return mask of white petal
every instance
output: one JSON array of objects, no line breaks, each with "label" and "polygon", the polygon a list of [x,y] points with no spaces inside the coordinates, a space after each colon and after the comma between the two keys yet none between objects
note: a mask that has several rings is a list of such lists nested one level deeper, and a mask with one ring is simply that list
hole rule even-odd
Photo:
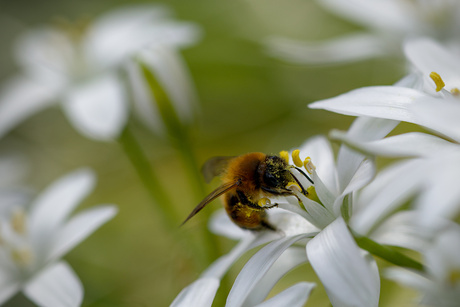
[{"label": "white petal", "polygon": [[79,279],[69,265],[64,262],[60,262],[45,269],[37,276],[26,284],[24,288],[24,292],[27,297],[38,305],[44,307],[53,307],[57,306],[64,307],[76,307],[80,306],[83,298],[83,288]]},{"label": "white petal", "polygon": [[284,306],[297,307],[295,306],[301,307],[305,304],[309,297],[311,292],[316,285],[313,283],[304,282],[300,282],[292,286],[285,290],[268,300],[260,304],[256,305],[256,307],[273,307]]},{"label": "white petal", "polygon": [[335,160],[330,142],[326,138],[322,136],[315,136],[310,138],[299,148],[301,157],[304,159],[309,156],[316,167],[316,171],[318,175],[329,190],[334,193],[338,193],[337,180],[337,176],[335,164]]},{"label": "white petal", "polygon": [[370,2],[365,0],[350,0],[346,1],[342,0],[319,0],[319,3],[331,11],[350,20],[372,29],[383,31],[390,31],[403,34],[406,32],[416,32],[418,24],[414,22],[410,6],[406,6],[398,0],[379,0]]},{"label": "white petal", "polygon": [[419,102],[410,108],[416,118],[418,123],[430,129],[438,132],[460,143],[460,125],[457,114],[460,114],[460,106],[457,99],[436,99],[430,97]]},{"label": "white petal", "polygon": [[434,285],[432,281],[414,271],[409,270],[402,268],[397,267],[393,267],[385,270],[383,274],[385,278],[395,281],[406,286],[411,287],[417,289],[421,291],[427,291],[433,289]]},{"label": "white petal", "polygon": [[[288,249],[278,258],[270,269],[266,274],[263,279],[260,280],[255,287],[244,303],[244,306],[254,306],[257,304],[262,302],[268,295],[272,289],[281,278],[296,267],[302,264],[307,262],[307,257],[304,248],[293,248]],[[285,306],[291,306],[289,303]]]},{"label": "white petal", "polygon": [[183,289],[171,304],[170,307],[202,307],[211,306],[220,283],[219,279],[215,278],[205,277],[207,278],[201,278],[197,280],[190,285]]},{"label": "white petal", "polygon": [[445,88],[449,91],[456,87],[460,88],[460,59],[454,53],[450,53],[447,48],[445,48],[429,38],[419,38],[417,39],[409,39],[404,45],[404,49],[406,56],[418,70],[420,70],[428,82],[432,85],[433,89],[436,87],[433,81],[429,79],[430,72],[434,72],[438,73],[446,84]]},{"label": "white petal", "polygon": [[[399,122],[391,120],[368,117],[358,117],[353,123],[347,133],[348,137],[363,141],[369,141],[379,139],[384,137],[395,128]],[[338,179],[340,191],[344,191],[365,159],[364,155],[348,148],[347,146],[341,146],[337,158],[337,167]]]},{"label": "white petal", "polygon": [[57,234],[53,245],[49,251],[49,255],[47,260],[51,261],[58,259],[84,240],[98,228],[112,218],[117,212],[117,208],[114,206],[101,206],[86,210],[73,217],[61,228]]},{"label": "white petal", "polygon": [[384,55],[389,49],[383,38],[374,34],[361,33],[357,34],[353,34],[318,42],[309,42],[297,41],[289,38],[275,37],[269,38],[266,43],[268,48],[268,53],[273,56],[293,63],[304,64],[328,64],[350,62]]},{"label": "white petal", "polygon": [[128,6],[110,12],[104,15],[96,21],[90,29],[85,42],[84,42],[87,55],[95,65],[106,67],[117,65],[129,56],[143,48],[151,46],[159,46],[164,45],[181,47],[194,44],[201,36],[199,27],[192,23],[178,22],[168,18],[169,13],[166,7],[157,5],[138,5],[136,6]]},{"label": "white petal", "polygon": [[88,137],[97,140],[111,140],[118,137],[127,120],[128,114],[127,98],[122,84],[115,74],[106,74],[74,88],[67,92],[63,106],[66,113],[70,121],[79,132]]},{"label": "white petal", "polygon": [[316,109],[324,109],[330,111],[347,115],[358,116],[367,116],[401,121],[414,122],[415,118],[409,108],[412,105],[419,99],[427,96],[426,94],[410,88],[390,86],[374,86],[370,87],[366,87],[354,90],[336,97],[312,103],[308,107]]},{"label": "white petal", "polygon": [[354,240],[349,232],[343,219],[339,218],[328,226],[318,235],[307,243],[307,254],[313,268],[325,287],[331,301],[334,306],[361,306],[365,307],[374,306],[378,306],[380,287],[380,283],[378,274],[371,266],[362,255]]},{"label": "white petal", "polygon": [[362,190],[357,201],[356,210],[350,221],[353,229],[359,233],[365,235],[381,220],[394,210],[403,204],[420,189],[426,175],[425,165],[422,161],[416,160],[412,160],[408,162],[398,163],[380,172],[374,180]]},{"label": "white petal", "polygon": [[439,155],[446,151],[456,151],[460,150],[460,146],[457,145],[435,136],[417,132],[412,132],[386,138],[379,140],[367,142],[362,142],[348,137],[344,132],[333,130],[330,134],[331,139],[339,140],[351,147],[362,152],[378,156],[397,157],[411,157],[418,156],[418,157]]},{"label": "white petal", "polygon": [[67,218],[72,211],[91,190],[95,183],[95,177],[93,172],[89,169],[80,169],[69,174],[55,182],[42,193],[32,205],[29,217],[30,233],[33,239],[32,241],[37,245],[37,249],[46,251],[53,237],[57,235],[56,230]]},{"label": "white petal", "polygon": [[242,239],[248,236],[251,232],[243,229],[235,225],[230,219],[226,213],[224,209],[217,211],[213,213],[209,221],[209,225],[208,226],[211,231],[215,234],[230,238],[230,239],[237,240]]},{"label": "white petal", "polygon": [[304,234],[291,237],[286,237],[272,242],[257,252],[246,264],[237,277],[227,299],[227,307],[237,306],[241,306],[241,305],[254,287],[258,281],[260,281],[265,274],[284,251],[290,246],[300,239],[309,237],[311,234]]},{"label": "white petal", "polygon": [[50,106],[55,103],[59,88],[47,83],[43,83],[24,77],[18,77],[3,84],[0,93],[0,137],[2,137],[14,128],[33,115]]}]

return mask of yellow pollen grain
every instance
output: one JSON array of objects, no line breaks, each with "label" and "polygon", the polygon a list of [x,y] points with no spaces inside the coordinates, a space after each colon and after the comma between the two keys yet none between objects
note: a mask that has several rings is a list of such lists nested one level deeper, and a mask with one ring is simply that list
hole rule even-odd
[{"label": "yellow pollen grain", "polygon": [[267,198],[262,198],[258,201],[258,205],[261,207],[264,207],[271,204],[271,201]]},{"label": "yellow pollen grain", "polygon": [[444,88],[445,84],[441,77],[438,73],[434,72],[431,72],[429,76],[434,82],[436,86],[436,91],[438,92],[442,90]]},{"label": "yellow pollen grain", "polygon": [[297,149],[292,152],[292,156],[294,164],[298,167],[302,167],[303,165],[302,161],[299,156],[300,154],[300,150]]},{"label": "yellow pollen grain", "polygon": [[286,163],[289,164],[289,155],[288,151],[281,151],[279,154],[282,159],[285,160]]},{"label": "yellow pollen grain", "polygon": [[314,164],[312,162],[310,157],[308,157],[305,159],[303,164],[306,170],[309,174],[312,174],[313,172],[316,168]]}]

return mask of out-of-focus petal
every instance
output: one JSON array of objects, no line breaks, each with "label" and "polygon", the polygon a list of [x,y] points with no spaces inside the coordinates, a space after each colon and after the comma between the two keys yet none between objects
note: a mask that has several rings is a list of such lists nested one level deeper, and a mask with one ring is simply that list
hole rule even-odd
[{"label": "out-of-focus petal", "polygon": [[77,276],[68,264],[64,262],[59,262],[45,269],[25,285],[24,290],[25,295],[39,306],[48,307],[53,307],[57,306],[66,307],[76,307],[80,306],[83,298],[83,288],[79,279]]},{"label": "out-of-focus petal", "polygon": [[81,85],[71,89],[67,92],[63,106],[66,113],[69,119],[76,129],[84,135],[92,139],[105,141],[112,140],[118,137],[126,122],[128,117],[128,107],[126,94],[123,86],[119,79],[113,74],[107,74],[101,76]]},{"label": "out-of-focus petal", "polygon": [[56,102],[59,88],[47,83],[42,83],[26,77],[17,77],[3,84],[0,93],[0,138],[33,115],[50,106]]},{"label": "out-of-focus petal", "polygon": [[202,307],[211,306],[220,283],[220,279],[209,277],[205,277],[197,280],[190,285],[183,289],[171,304],[170,307]]},{"label": "out-of-focus petal", "polygon": [[334,306],[361,306],[365,307],[374,306],[378,306],[380,290],[380,285],[379,276],[375,269],[362,255],[360,250],[349,232],[343,218],[338,218],[315,237],[307,243],[307,254],[313,268],[325,287],[331,301]]},{"label": "out-of-focus petal", "polygon": [[[281,278],[296,267],[302,264],[307,262],[307,257],[304,248],[293,248],[288,249],[278,258],[270,269],[266,274],[263,279],[260,280],[249,295],[244,303],[244,306],[254,306],[262,302],[268,295],[272,289]],[[286,304],[286,306],[291,306],[291,304]]]},{"label": "out-of-focus petal", "polygon": [[445,83],[445,88],[449,91],[456,87],[460,88],[460,59],[453,53],[449,52],[447,48],[443,48],[440,44],[429,38],[408,39],[404,45],[404,51],[407,57],[417,69],[421,71],[424,77],[425,77],[429,84],[432,84],[432,89],[436,88],[435,83],[429,79],[430,72],[435,72],[439,74]]},{"label": "out-of-focus petal", "polygon": [[415,157],[438,156],[444,152],[460,150],[460,146],[457,145],[435,136],[417,132],[406,133],[401,135],[393,136],[378,140],[367,142],[362,142],[348,137],[346,133],[338,130],[333,130],[330,134],[331,138],[343,142],[350,147],[364,153],[381,156],[392,157]]},{"label": "out-of-focus petal", "polygon": [[92,59],[91,63],[98,66],[107,67],[117,65],[135,52],[145,47],[166,45],[182,47],[194,44],[201,37],[201,32],[198,26],[192,23],[174,21],[173,19],[169,18],[170,13],[166,7],[157,5],[140,5],[136,6],[124,7],[108,13],[97,20],[90,29],[85,42],[85,50],[89,59]]},{"label": "out-of-focus petal", "polygon": [[40,251],[46,251],[51,247],[50,236],[56,235],[56,230],[67,218],[72,211],[91,190],[95,183],[95,177],[93,172],[89,169],[80,169],[69,174],[55,182],[42,193],[32,205],[29,217],[29,226],[30,234],[32,238],[31,242],[37,245],[36,248]]},{"label": "out-of-focus petal", "polygon": [[260,304],[256,305],[256,307],[273,307],[284,306],[297,307],[295,306],[301,307],[305,304],[309,297],[311,292],[316,285],[313,283],[304,282],[300,282],[292,286],[273,297],[268,300],[263,302]]},{"label": "out-of-focus petal", "polygon": [[287,38],[277,37],[272,37],[267,40],[266,44],[268,48],[267,52],[272,56],[292,63],[303,64],[326,64],[343,63],[366,59],[384,55],[388,45],[383,38],[373,34],[359,33],[319,42],[309,42],[299,41]]},{"label": "out-of-focus petal", "polygon": [[52,246],[49,251],[48,261],[52,261],[58,259],[84,240],[98,228],[112,218],[117,212],[117,208],[114,206],[101,206],[86,210],[83,212],[73,217],[61,228],[57,234]]},{"label": "out-of-focus petal", "polygon": [[282,238],[272,242],[257,252],[246,264],[236,279],[227,299],[227,307],[240,306],[245,300],[256,284],[263,277],[273,264],[281,255],[285,250],[297,241],[301,239],[306,238],[313,235],[307,234],[304,234],[295,236]]}]

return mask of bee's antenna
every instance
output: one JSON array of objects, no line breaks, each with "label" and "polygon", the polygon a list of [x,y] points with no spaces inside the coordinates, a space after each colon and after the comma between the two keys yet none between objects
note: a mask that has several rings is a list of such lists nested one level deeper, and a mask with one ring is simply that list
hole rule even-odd
[{"label": "bee's antenna", "polygon": [[293,167],[300,172],[306,179],[307,177],[307,179],[310,183],[314,184],[313,180],[304,172],[299,168],[297,167]]}]

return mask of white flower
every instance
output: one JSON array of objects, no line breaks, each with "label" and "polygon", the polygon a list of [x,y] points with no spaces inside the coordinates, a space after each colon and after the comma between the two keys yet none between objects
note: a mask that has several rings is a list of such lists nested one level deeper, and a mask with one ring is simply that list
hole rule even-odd
[{"label": "white flower", "polygon": [[23,207],[15,206],[1,212],[0,223],[0,304],[6,301],[16,293],[21,291],[31,300],[41,306],[80,306],[83,296],[83,288],[77,276],[66,262],[59,259],[87,237],[99,227],[114,216],[117,210],[114,206],[100,206],[85,210],[70,218],[71,213],[85,196],[89,193],[94,184],[94,175],[89,169],[83,169],[74,172],[56,181],[35,200],[26,211]]},{"label": "white flower", "polygon": [[456,0],[442,0],[434,1],[418,0],[414,1],[392,0],[376,0],[372,1],[360,0],[317,0],[322,6],[339,16],[354,22],[369,30],[349,34],[338,38],[316,42],[301,42],[286,38],[274,37],[268,40],[269,52],[274,55],[291,62],[313,64],[341,63],[365,59],[388,54],[398,54],[400,50],[400,45],[403,40],[409,37],[426,36],[440,39],[459,51],[460,46],[459,42],[460,10]]},{"label": "white flower", "polygon": [[85,29],[73,29],[66,31],[57,27],[49,27],[30,31],[21,37],[16,47],[17,60],[23,70],[22,74],[6,83],[0,93],[0,137],[6,133],[31,115],[57,102],[61,102],[65,113],[77,130],[86,136],[98,140],[111,140],[117,137],[123,128],[128,116],[128,95],[119,73],[126,60],[141,50],[160,46],[183,47],[193,44],[199,36],[198,28],[193,24],[176,22],[169,17],[169,12],[165,7],[159,6],[145,5],[122,8],[105,14]]},{"label": "white flower", "polygon": [[460,230],[458,225],[453,224],[441,233],[438,233],[431,245],[423,253],[426,265],[426,274],[420,274],[399,268],[393,268],[389,269],[385,272],[386,277],[413,288],[419,291],[421,298],[420,303],[425,306],[429,306],[452,307],[457,306],[460,299],[460,259],[458,256],[460,252]]},{"label": "white flower", "polygon": [[[460,57],[448,51],[430,39],[415,39],[407,41],[405,48],[406,55],[414,65],[415,73],[402,81],[402,86],[384,86],[361,88],[333,98],[313,103],[310,107],[324,109],[348,115],[367,116],[410,122],[423,126],[440,135],[442,138],[416,132],[408,133],[370,142],[363,142],[339,132],[333,132],[332,137],[342,140],[352,147],[371,154],[395,157],[420,157],[420,159],[407,162],[404,167],[405,172],[394,169],[394,176],[389,181],[394,190],[382,185],[382,195],[402,195],[406,197],[418,193],[414,206],[422,213],[420,220],[422,224],[436,228],[434,216],[452,218],[460,211],[460,193],[455,184],[460,180],[458,172],[460,165],[460,125],[456,115],[460,113],[460,100],[458,94],[460,86]],[[383,201],[380,208],[391,210],[395,203]],[[377,206],[367,206],[368,210],[373,211]],[[422,173],[422,169],[430,171]],[[400,187],[405,187],[405,191]]]}]

